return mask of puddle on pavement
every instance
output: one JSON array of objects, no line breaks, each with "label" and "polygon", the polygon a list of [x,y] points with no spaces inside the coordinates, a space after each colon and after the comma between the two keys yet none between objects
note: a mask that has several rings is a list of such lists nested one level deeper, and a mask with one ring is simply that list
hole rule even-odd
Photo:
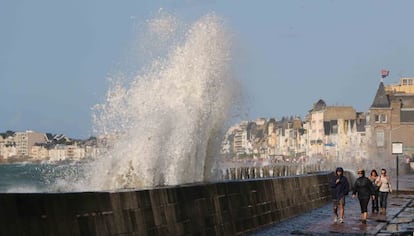
[{"label": "puddle on pavement", "polygon": [[385,230],[388,232],[402,232],[413,231],[414,229],[414,225],[410,224],[388,224]]},{"label": "puddle on pavement", "polygon": [[399,213],[399,217],[404,218],[410,218],[411,219],[414,214],[414,212],[404,212],[400,214]]},{"label": "puddle on pavement", "polygon": [[390,223],[394,224],[409,223],[413,221],[413,219],[411,218],[398,217],[398,218],[393,219]]}]

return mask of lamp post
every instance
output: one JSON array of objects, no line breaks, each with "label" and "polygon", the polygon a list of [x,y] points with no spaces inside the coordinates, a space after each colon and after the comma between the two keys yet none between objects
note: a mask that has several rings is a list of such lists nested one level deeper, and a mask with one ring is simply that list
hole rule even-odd
[{"label": "lamp post", "polygon": [[397,194],[398,196],[399,174],[399,155],[402,155],[403,153],[403,144],[400,140],[393,142],[393,132],[400,129],[401,128],[403,128],[403,126],[399,125],[396,127],[392,127],[392,124],[390,124],[390,129],[389,134],[391,146],[391,152],[396,155],[396,180]]},{"label": "lamp post", "polygon": [[392,142],[392,154],[395,154],[396,156],[396,185],[397,197],[399,193],[399,160],[398,158],[400,154],[403,154],[403,143],[401,142]]}]

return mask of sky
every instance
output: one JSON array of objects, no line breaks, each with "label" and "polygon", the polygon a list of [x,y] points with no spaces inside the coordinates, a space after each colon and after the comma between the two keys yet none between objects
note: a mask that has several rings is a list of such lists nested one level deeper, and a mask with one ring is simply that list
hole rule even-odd
[{"label": "sky", "polygon": [[236,62],[235,75],[243,87],[244,101],[248,111],[243,118],[253,120],[260,117],[279,119],[284,116],[304,116],[320,98],[328,105],[351,106],[358,111],[368,111],[379,85],[381,69],[389,69],[390,74],[383,83],[397,83],[400,77],[414,77],[414,31],[412,16],[414,1],[409,0],[401,1],[375,0],[357,1],[322,0],[318,1],[299,0],[279,1],[270,0],[254,1],[229,0],[225,1],[199,0],[138,1],[134,0],[77,0],[67,1],[45,0],[34,1],[16,0],[2,0],[0,7],[0,132],[29,130],[66,135],[73,138],[87,138],[93,134],[92,106],[103,102],[109,85],[107,77],[122,69],[127,60],[131,45],[139,35],[137,28],[153,17],[161,8],[175,15],[185,22],[191,23],[210,13],[214,13],[225,20],[227,29],[231,32],[236,53],[232,56]]}]

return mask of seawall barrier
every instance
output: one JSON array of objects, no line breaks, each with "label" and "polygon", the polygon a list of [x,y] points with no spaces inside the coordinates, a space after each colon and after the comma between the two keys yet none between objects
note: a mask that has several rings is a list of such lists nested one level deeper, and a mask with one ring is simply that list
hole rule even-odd
[{"label": "seawall barrier", "polygon": [[321,206],[330,202],[331,196],[329,181],[333,172],[319,172],[317,173],[294,176],[245,180],[240,180],[172,186],[140,190],[126,190],[115,192],[38,193],[0,193],[0,235],[153,235],[242,235],[260,228],[265,227]]}]

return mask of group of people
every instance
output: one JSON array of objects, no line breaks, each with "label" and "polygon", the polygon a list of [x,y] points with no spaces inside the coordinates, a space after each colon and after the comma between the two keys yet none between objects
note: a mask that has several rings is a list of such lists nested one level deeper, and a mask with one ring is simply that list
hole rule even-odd
[{"label": "group of people", "polygon": [[[390,178],[387,174],[386,169],[381,169],[381,175],[379,175],[375,169],[372,170],[369,177],[366,177],[364,169],[358,169],[357,173],[358,177],[352,187],[352,198],[358,198],[360,204],[361,214],[361,219],[362,223],[366,224],[367,220],[369,202],[371,201],[372,205],[372,213],[386,214],[388,194],[392,191]],[[334,222],[344,223],[345,198],[350,191],[350,185],[347,178],[344,175],[344,171],[342,167],[337,167],[335,173],[335,174],[330,183],[332,189],[332,193],[334,217]]]}]

